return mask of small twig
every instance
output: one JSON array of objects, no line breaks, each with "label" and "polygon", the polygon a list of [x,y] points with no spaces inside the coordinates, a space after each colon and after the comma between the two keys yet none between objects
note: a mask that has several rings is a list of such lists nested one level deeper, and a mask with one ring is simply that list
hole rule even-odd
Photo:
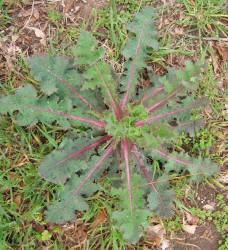
[{"label": "small twig", "polygon": [[186,177],[198,175],[202,175],[205,173],[196,173],[194,174],[190,174],[182,176],[172,177],[174,178],[169,178],[157,181],[154,181],[143,184],[136,185],[132,187],[133,189],[137,188],[142,187],[153,184],[160,183],[173,180],[178,179],[186,178]]},{"label": "small twig", "polygon": [[[228,38],[223,38],[209,37],[200,37],[204,40],[213,41],[223,41],[228,42]],[[184,35],[191,38],[195,39],[199,39],[199,37],[197,36],[182,34]]]},{"label": "small twig", "polygon": [[189,243],[185,243],[180,241],[175,240],[175,241],[177,244],[186,245],[190,246],[195,247],[198,249],[202,249],[200,247],[194,244]]},{"label": "small twig", "polygon": [[28,19],[24,25],[20,30],[19,33],[27,27],[30,21],[34,11],[34,0],[32,2],[32,8],[31,13]]}]

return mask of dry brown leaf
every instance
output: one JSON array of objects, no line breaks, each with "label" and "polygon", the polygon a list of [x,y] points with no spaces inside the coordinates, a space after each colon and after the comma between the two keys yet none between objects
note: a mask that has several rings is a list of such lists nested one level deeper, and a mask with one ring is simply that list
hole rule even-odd
[{"label": "dry brown leaf", "polygon": [[160,246],[162,239],[158,238],[149,238],[148,241],[152,243],[154,243],[152,244],[158,246],[156,247]]},{"label": "dry brown leaf", "polygon": [[182,12],[180,12],[179,15],[179,19],[180,21],[186,18],[185,14]]},{"label": "dry brown leaf", "polygon": [[10,181],[13,181],[17,179],[17,173],[13,172],[15,171],[11,171],[9,172],[8,173],[8,174]]},{"label": "dry brown leaf", "polygon": [[37,232],[41,233],[45,230],[45,226],[35,222],[34,220],[32,223],[32,229],[36,231]]},{"label": "dry brown leaf", "polygon": [[153,225],[149,226],[148,230],[147,231],[147,235],[149,239],[147,239],[151,242],[152,242],[158,246],[161,244],[164,239],[164,234],[165,236],[166,231],[163,225],[160,223],[161,224]]},{"label": "dry brown leaf", "polygon": [[14,197],[14,201],[17,205],[17,206],[19,209],[21,204],[22,198],[22,194],[19,194]]},{"label": "dry brown leaf", "polygon": [[183,230],[184,230],[189,233],[192,234],[194,234],[198,223],[199,222],[199,218],[196,216],[191,214],[186,211],[185,210],[186,222],[184,218],[183,219],[183,224],[182,226]]},{"label": "dry brown leaf", "polygon": [[217,180],[222,183],[227,184],[228,184],[228,171],[226,172],[219,175],[221,176],[218,176]]},{"label": "dry brown leaf", "polygon": [[179,35],[183,35],[184,33],[184,29],[181,27],[176,27],[175,29],[175,33]]},{"label": "dry brown leaf", "polygon": [[212,34],[213,32],[213,30],[210,24],[208,22],[207,24],[208,30],[209,28]]},{"label": "dry brown leaf", "polygon": [[19,38],[18,34],[15,34],[11,36],[11,44],[14,44],[17,40]]},{"label": "dry brown leaf", "polygon": [[220,43],[219,45],[218,43],[216,47],[218,51],[220,56],[221,56],[224,61],[228,61],[228,45],[224,43]]},{"label": "dry brown leaf", "polygon": [[216,74],[219,70],[219,56],[215,47],[215,43],[211,41],[209,41],[209,43],[210,47],[213,52],[214,56],[212,56],[211,55],[210,60],[212,63],[214,71]]},{"label": "dry brown leaf", "polygon": [[41,38],[40,43],[44,46],[46,46],[46,37],[43,31],[37,28],[33,27],[26,27],[29,29],[34,31],[36,36],[36,37]]},{"label": "dry brown leaf", "polygon": [[105,209],[102,209],[99,213],[95,215],[94,223],[91,228],[94,230],[99,224],[105,222],[107,220],[107,216],[106,211]]},{"label": "dry brown leaf", "polygon": [[70,11],[72,7],[73,1],[71,0],[66,0],[64,1],[65,7],[64,13],[66,13],[70,12]]},{"label": "dry brown leaf", "polygon": [[143,245],[143,250],[150,250],[150,248],[149,248],[145,245]]},{"label": "dry brown leaf", "polygon": [[217,72],[219,68],[217,61],[217,60],[212,58],[212,62],[213,68],[215,73],[217,73]]},{"label": "dry brown leaf", "polygon": [[28,9],[24,11],[22,15],[24,16],[22,17],[27,17],[31,15],[32,13],[32,8],[30,9]]},{"label": "dry brown leaf", "polygon": [[40,14],[39,16],[39,11],[36,9],[34,9],[33,15],[36,19],[40,19],[39,18]]},{"label": "dry brown leaf", "polygon": [[170,244],[170,241],[166,239],[163,239],[162,241],[161,248],[163,250],[167,250],[165,249],[169,248]]},{"label": "dry brown leaf", "polygon": [[195,231],[197,226],[195,225],[191,225],[183,224],[182,226],[183,230],[191,234],[195,234]]},{"label": "dry brown leaf", "polygon": [[228,89],[228,76],[224,81],[224,87],[227,91]]},{"label": "dry brown leaf", "polygon": [[182,226],[183,230],[191,234],[194,234],[196,229],[197,225],[192,225],[186,224],[186,222],[183,217],[183,225]]},{"label": "dry brown leaf", "polygon": [[154,235],[155,233],[159,238],[163,238],[163,236],[166,232],[164,226],[161,224],[156,224],[158,225],[149,226],[148,230],[147,231],[148,236],[150,234]]},{"label": "dry brown leaf", "polygon": [[187,221],[186,222],[191,225],[197,225],[199,221],[199,218],[195,215],[193,215],[189,213],[186,211],[185,212],[185,213]]},{"label": "dry brown leaf", "polygon": [[228,120],[228,105],[226,102],[225,104],[225,108],[226,109],[222,110],[222,114],[223,114],[226,120]]}]

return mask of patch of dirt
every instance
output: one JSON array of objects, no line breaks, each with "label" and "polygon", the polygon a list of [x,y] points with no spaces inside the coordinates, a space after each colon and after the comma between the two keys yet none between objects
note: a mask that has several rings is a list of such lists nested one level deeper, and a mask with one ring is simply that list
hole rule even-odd
[{"label": "patch of dirt", "polygon": [[[203,249],[214,250],[218,250],[218,241],[222,239],[221,235],[216,229],[215,225],[210,221],[206,220],[202,225],[197,225],[194,234],[191,234],[187,232],[179,231],[173,235],[172,234],[171,241],[171,247],[169,250],[173,249],[176,250],[193,250],[198,249],[205,250]],[[217,200],[216,197],[219,193],[224,195],[224,202],[227,203],[228,199],[228,191],[219,189],[215,186],[210,183],[210,187],[207,183],[206,185],[202,184],[198,187],[195,198],[195,203],[191,200],[186,200],[183,202],[185,206],[190,207],[197,207],[202,210],[219,211],[220,208],[216,205]],[[195,185],[190,188],[197,189]]]},{"label": "patch of dirt", "polygon": [[[1,41],[5,47],[1,48],[5,54],[13,55],[13,53],[22,53],[27,56],[28,56],[34,53],[43,53],[45,50],[47,45],[47,41],[53,38],[57,29],[61,24],[63,28],[78,27],[84,21],[88,21],[91,15],[92,8],[103,8],[105,5],[105,1],[86,0],[77,1],[69,0],[64,1],[55,1],[48,3],[47,2],[35,1],[28,3],[17,3],[11,6],[11,10],[8,10],[9,15],[14,21],[13,25],[9,24],[1,31],[2,38]],[[51,11],[58,13],[62,16],[61,20],[57,20],[56,22],[51,21],[51,17],[47,15]],[[63,37],[61,33],[58,42],[59,45]],[[19,31],[15,32],[15,27]],[[7,5],[8,0],[4,3]]]},{"label": "patch of dirt", "polygon": [[[208,205],[213,207],[215,211],[218,207],[216,205],[216,196],[219,194],[223,194],[225,203],[227,203],[228,201],[228,191],[226,190],[222,190],[216,187],[215,185],[211,184],[210,183],[210,187],[208,184],[201,184],[197,190],[195,198],[196,203],[197,203],[197,207],[199,207],[201,209],[205,209],[205,205],[206,207]],[[195,207],[196,205],[191,199],[186,205],[187,205],[190,207]],[[190,188],[195,189],[196,189],[196,187],[195,185]]]},{"label": "patch of dirt", "polygon": [[103,9],[106,5],[108,2],[109,1],[101,0],[90,0],[72,1],[73,0],[69,1],[65,1],[69,3],[70,2],[72,3],[72,6],[76,6],[75,8],[79,9],[80,16],[86,20],[91,14],[93,8],[98,9]]},{"label": "patch of dirt", "polygon": [[[24,84],[24,80],[22,80],[27,73],[23,70],[22,65],[18,65],[18,61],[21,61],[21,55],[25,58],[29,57],[35,54],[41,54],[46,53],[51,46],[56,47],[58,50],[60,46],[64,47],[68,47],[70,41],[67,41],[67,30],[77,28],[84,22],[88,22],[88,31],[92,23],[92,8],[98,8],[103,9],[108,2],[104,0],[100,1],[96,0],[76,0],[48,1],[23,1],[25,2],[16,1],[13,5],[11,0],[6,0],[3,5],[3,9],[7,9],[7,14],[13,21],[5,25],[0,31],[0,80],[2,83],[6,83],[10,81],[8,71],[16,73],[18,77],[15,82],[18,87]],[[50,12],[54,12],[60,14],[61,18],[55,22],[50,18]],[[60,26],[63,31],[60,32]]]},{"label": "patch of dirt", "polygon": [[170,250],[172,249],[175,250],[194,250],[198,249],[205,250],[205,249],[210,250],[217,250],[218,248],[218,242],[221,238],[220,234],[217,231],[213,223],[208,223],[208,222],[203,225],[201,225],[197,227],[194,235],[188,234],[190,233],[180,232],[176,233],[174,237],[171,242],[172,242]]}]

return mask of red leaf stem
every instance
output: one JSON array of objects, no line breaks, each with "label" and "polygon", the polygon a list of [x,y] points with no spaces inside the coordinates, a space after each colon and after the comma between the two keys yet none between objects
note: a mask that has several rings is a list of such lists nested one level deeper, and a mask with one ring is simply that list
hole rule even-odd
[{"label": "red leaf stem", "polygon": [[190,109],[194,107],[195,106],[191,105],[190,106],[178,109],[179,110],[176,110],[166,113],[158,115],[153,116],[149,118],[148,118],[146,122],[141,120],[142,121],[139,121],[135,122],[135,125],[138,126],[142,126],[146,123],[150,121],[158,119],[171,115],[182,112],[183,111]]},{"label": "red leaf stem", "polygon": [[129,164],[129,144],[126,138],[125,138],[121,140],[122,144],[122,148],[125,161],[125,165],[127,178],[128,186],[129,197],[130,205],[131,215],[133,215],[132,199],[131,184],[131,180]]},{"label": "red leaf stem", "polygon": [[114,100],[112,95],[102,75],[98,67],[97,66],[96,64],[95,67],[99,76],[102,81],[103,85],[104,86],[107,93],[111,102],[113,108],[116,115],[116,117],[118,120],[122,118],[122,111],[118,107],[115,101]]},{"label": "red leaf stem", "polygon": [[62,160],[56,163],[56,165],[55,165],[51,168],[48,170],[53,169],[69,160],[85,152],[94,148],[100,144],[101,143],[109,140],[110,138],[111,140],[111,136],[107,135],[105,136],[91,144],[78,151],[71,154],[67,156]]},{"label": "red leaf stem", "polygon": [[77,195],[82,187],[93,174],[97,169],[100,166],[110,153],[114,152],[113,151],[112,143],[108,148],[104,154],[101,158],[95,165],[89,173],[83,180],[72,195],[71,196],[66,202],[64,205],[64,207],[68,205],[71,200],[72,202],[72,198],[73,199],[75,195]]},{"label": "red leaf stem", "polygon": [[34,109],[42,111],[47,112],[58,115],[64,117],[71,119],[72,119],[84,122],[90,124],[94,125],[98,127],[103,128],[105,127],[105,123],[83,118],[72,115],[67,114],[60,112],[51,110],[38,107],[30,106],[25,106],[28,108]]},{"label": "red leaf stem", "polygon": [[135,69],[136,58],[138,54],[139,51],[142,38],[142,35],[144,31],[144,28],[142,28],[142,32],[141,30],[139,38],[135,53],[135,59],[133,60],[130,74],[127,86],[126,92],[123,98],[122,104],[121,105],[121,109],[124,110],[127,103],[128,98],[133,78],[133,76]]},{"label": "red leaf stem", "polygon": [[154,183],[153,185],[152,180],[149,175],[144,166],[139,153],[137,148],[134,144],[133,147],[133,152],[140,167],[143,173],[153,189],[156,193],[158,193],[157,188],[156,190]]},{"label": "red leaf stem", "polygon": [[59,76],[50,70],[48,68],[47,71],[55,77],[61,82],[76,96],[83,102],[91,109],[100,114],[103,114],[99,111],[92,105],[83,97],[70,85]]},{"label": "red leaf stem", "polygon": [[173,97],[185,87],[182,85],[181,86],[166,97],[164,98],[160,101],[153,105],[147,109],[148,111],[149,112],[150,112],[165,102]]},{"label": "red leaf stem", "polygon": [[159,93],[160,92],[161,92],[166,88],[164,87],[160,87],[162,88],[158,88],[150,92],[149,94],[142,98],[142,102],[146,101],[146,100],[155,95]]},{"label": "red leaf stem", "polygon": [[192,166],[194,165],[188,162],[183,161],[173,157],[159,150],[152,148],[151,148],[153,151],[163,156],[168,159],[184,165],[188,166]]}]

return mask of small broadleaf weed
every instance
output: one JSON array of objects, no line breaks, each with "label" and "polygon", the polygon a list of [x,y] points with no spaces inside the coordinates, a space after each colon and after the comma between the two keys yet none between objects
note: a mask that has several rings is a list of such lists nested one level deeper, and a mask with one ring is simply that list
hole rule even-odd
[{"label": "small broadleaf weed", "polygon": [[[41,55],[28,59],[29,66],[35,79],[40,82],[39,94],[29,83],[16,91],[14,95],[2,96],[0,100],[0,113],[5,114],[17,111],[16,120],[22,126],[34,126],[38,120],[45,123],[55,123],[61,126],[66,130],[72,127],[84,128],[84,132],[74,137],[66,138],[59,148],[46,156],[39,168],[39,173],[42,178],[59,185],[65,185],[59,195],[59,200],[48,207],[45,213],[48,221],[59,223],[71,221],[76,218],[75,210],[86,211],[89,207],[85,198],[91,195],[99,189],[97,182],[104,172],[110,172],[114,175],[119,174],[124,185],[113,189],[111,193],[119,198],[118,211],[114,212],[113,217],[115,224],[123,234],[124,238],[134,243],[138,240],[144,230],[148,227],[147,218],[155,211],[159,216],[168,218],[172,215],[174,192],[170,189],[168,180],[170,173],[182,174],[187,173],[192,176],[192,180],[200,180],[202,175],[209,176],[218,172],[218,167],[208,159],[204,159],[200,156],[196,159],[175,150],[175,141],[180,133],[196,131],[201,123],[191,118],[191,110],[202,108],[209,103],[203,98],[196,100],[188,94],[198,87],[197,82],[203,67],[199,64],[193,64],[187,61],[185,70],[177,70],[170,68],[165,76],[160,77],[153,75],[150,80],[151,83],[143,88],[137,85],[143,68],[150,70],[146,63],[147,48],[151,47],[156,50],[158,46],[153,21],[154,14],[152,7],[147,7],[137,14],[134,21],[126,26],[129,32],[129,39],[122,53],[126,60],[122,77],[117,81],[112,69],[104,60],[105,51],[103,47],[98,48],[98,42],[87,32],[82,32],[73,51],[74,57]],[[160,171],[153,165],[153,160],[160,163]],[[134,189],[135,184],[140,187]]]}]

